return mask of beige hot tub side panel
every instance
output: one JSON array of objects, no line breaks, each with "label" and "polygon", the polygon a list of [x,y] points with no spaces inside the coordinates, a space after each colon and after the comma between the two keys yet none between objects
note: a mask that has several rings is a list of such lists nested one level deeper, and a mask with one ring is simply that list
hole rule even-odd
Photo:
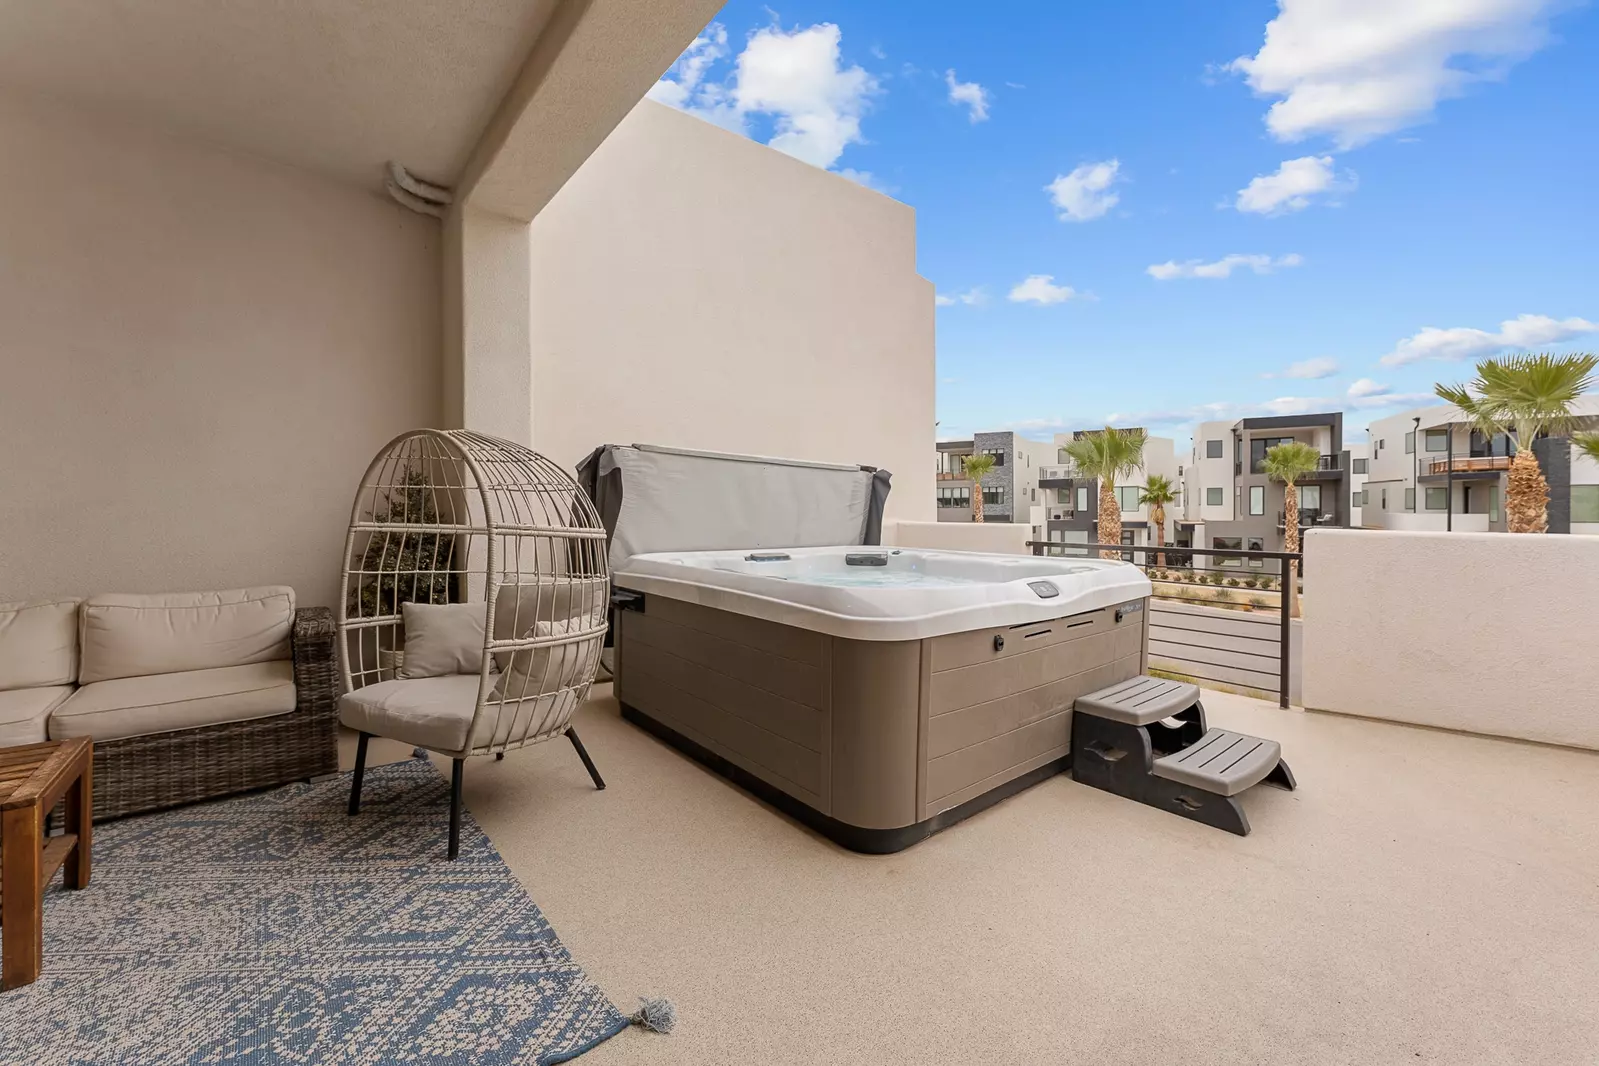
[{"label": "beige hot tub side panel", "polygon": [[830,717],[828,711],[828,641],[820,634],[659,597],[650,597],[647,612],[619,611],[617,678],[618,698],[722,757],[828,814],[830,803]]},{"label": "beige hot tub side panel", "polygon": [[[928,715],[925,726],[926,766],[921,818],[929,818],[1069,753],[1072,704],[1077,697],[1137,675],[1144,669],[1147,610],[1115,621],[1115,607],[1032,625],[953,634],[928,641],[932,669],[927,684]],[[995,648],[995,637],[1004,638],[1004,647]]]},{"label": "beige hot tub side panel", "polygon": [[1139,674],[1146,664],[1146,611],[1115,621],[1113,608],[1021,627],[1000,627],[916,641],[880,642],[846,640],[657,596],[648,598],[645,612],[621,611],[616,690],[620,700],[834,819],[867,829],[891,829],[915,824],[1059,758],[1069,751],[1071,706],[1076,697]]}]

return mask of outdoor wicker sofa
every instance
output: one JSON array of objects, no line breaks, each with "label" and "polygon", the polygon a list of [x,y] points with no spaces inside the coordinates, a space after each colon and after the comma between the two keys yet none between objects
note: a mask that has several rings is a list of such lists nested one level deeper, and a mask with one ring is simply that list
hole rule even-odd
[{"label": "outdoor wicker sofa", "polygon": [[270,717],[96,743],[94,757],[94,817],[97,821],[209,799],[337,772],[337,700],[339,692],[333,614],[327,607],[296,608],[291,636],[296,705],[292,712]]},{"label": "outdoor wicker sofa", "polygon": [[[166,808],[336,772],[338,672],[333,615],[327,608],[294,608],[292,589],[275,587],[146,597],[116,596],[0,605],[0,747],[76,735],[94,737],[94,817],[96,821]],[[96,630],[88,612],[104,609],[113,619]]]}]

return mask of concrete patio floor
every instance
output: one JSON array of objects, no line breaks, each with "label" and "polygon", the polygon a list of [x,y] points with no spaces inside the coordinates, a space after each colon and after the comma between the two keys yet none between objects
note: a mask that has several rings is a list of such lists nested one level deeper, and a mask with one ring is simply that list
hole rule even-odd
[{"label": "concrete patio floor", "polygon": [[1296,794],[1261,788],[1244,799],[1254,832],[1242,839],[1056,777],[896,856],[868,857],[841,851],[620,719],[608,686],[599,686],[577,723],[610,788],[596,794],[568,744],[556,743],[467,766],[466,802],[578,960],[625,1010],[641,992],[673,998],[681,1023],[669,1038],[630,1030],[582,1058],[591,1063],[1185,1063],[1527,1063],[1592,1066],[1599,1051],[1599,755],[1295,711],[1219,692],[1205,695],[1211,722],[1280,739],[1302,787]]}]

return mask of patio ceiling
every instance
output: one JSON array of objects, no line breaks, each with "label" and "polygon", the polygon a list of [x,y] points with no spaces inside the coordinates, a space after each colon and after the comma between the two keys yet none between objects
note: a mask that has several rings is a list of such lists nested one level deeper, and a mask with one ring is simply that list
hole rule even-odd
[{"label": "patio ceiling", "polygon": [[[378,189],[385,161],[395,158],[420,177],[455,185],[472,163],[471,184],[491,180],[501,188],[492,209],[526,218],[545,202],[714,14],[719,4],[700,0],[467,0],[445,5],[427,0],[112,0],[6,0],[0,4],[0,88],[38,94],[165,127],[197,139]],[[510,173],[496,170],[497,159],[516,156]],[[533,139],[550,162],[538,165]]]}]

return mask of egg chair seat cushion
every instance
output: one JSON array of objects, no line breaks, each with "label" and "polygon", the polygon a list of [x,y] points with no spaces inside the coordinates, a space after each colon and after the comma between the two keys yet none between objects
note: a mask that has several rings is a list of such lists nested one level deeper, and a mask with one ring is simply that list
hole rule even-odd
[{"label": "egg chair seat cushion", "polygon": [[446,754],[466,751],[482,676],[478,673],[411,679],[396,679],[369,685],[344,695],[340,701],[340,722],[349,728]]}]

